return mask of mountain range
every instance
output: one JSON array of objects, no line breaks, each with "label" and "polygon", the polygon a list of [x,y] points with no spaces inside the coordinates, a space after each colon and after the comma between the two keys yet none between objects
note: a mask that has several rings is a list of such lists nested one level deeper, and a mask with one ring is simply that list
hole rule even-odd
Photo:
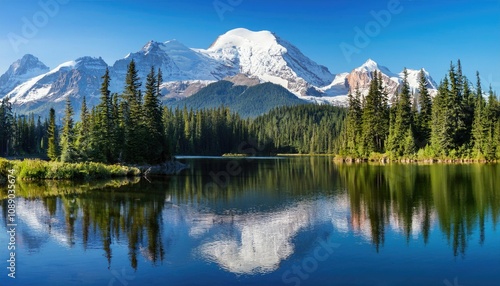
[{"label": "mountain range", "polygon": [[[17,113],[33,112],[45,116],[50,107],[55,107],[59,114],[63,112],[64,102],[68,96],[78,114],[83,96],[91,107],[99,101],[99,90],[104,72],[109,67],[111,78],[111,91],[119,93],[123,90],[127,68],[130,61],[134,59],[140,77],[144,80],[152,65],[162,70],[164,81],[161,86],[163,103],[175,105],[185,105],[198,108],[209,106],[224,101],[203,89],[216,82],[223,80],[234,83],[224,85],[233,91],[223,92],[221,96],[232,94],[232,101],[241,101],[244,97],[244,93],[237,97],[233,94],[234,86],[246,86],[245,90],[250,87],[266,83],[272,83],[255,89],[264,94],[258,100],[269,100],[279,105],[278,99],[266,97],[269,88],[273,88],[272,96],[279,94],[283,96],[282,92],[275,92],[277,84],[300,100],[290,99],[288,95],[282,97],[292,100],[286,102],[313,102],[346,105],[348,92],[358,87],[362,94],[367,94],[373,71],[381,72],[384,83],[391,96],[396,93],[402,81],[403,73],[394,73],[370,59],[361,66],[345,73],[333,74],[324,66],[318,64],[303,54],[297,47],[269,31],[256,32],[241,28],[229,31],[218,37],[208,49],[196,49],[187,47],[176,40],[161,42],[149,41],[138,51],[127,55],[110,66],[101,58],[85,56],[50,69],[33,55],[27,55],[12,64],[6,72],[0,76],[0,98],[9,97]],[[417,92],[419,70],[408,69],[408,80],[412,91]],[[434,95],[437,91],[437,86],[429,73],[425,71],[429,90]],[[201,107],[199,103],[202,94],[207,104]],[[202,92],[196,96],[197,100],[188,100],[189,96]]]}]

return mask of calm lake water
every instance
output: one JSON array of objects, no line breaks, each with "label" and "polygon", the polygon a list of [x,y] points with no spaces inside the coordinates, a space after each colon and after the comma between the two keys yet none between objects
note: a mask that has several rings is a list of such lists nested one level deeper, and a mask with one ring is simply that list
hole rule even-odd
[{"label": "calm lake water", "polygon": [[8,211],[5,188],[1,190],[0,285],[334,285],[500,285],[500,165],[337,165],[328,157],[244,159],[228,158],[183,158],[191,166],[176,177],[121,180],[81,183],[47,182],[31,183],[17,181],[16,280],[8,277]]}]

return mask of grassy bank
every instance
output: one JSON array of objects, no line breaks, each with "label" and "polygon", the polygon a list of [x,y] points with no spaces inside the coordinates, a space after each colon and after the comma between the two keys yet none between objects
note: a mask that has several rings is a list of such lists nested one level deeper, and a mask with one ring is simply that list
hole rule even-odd
[{"label": "grassy bank", "polygon": [[16,178],[23,180],[38,180],[42,179],[65,180],[81,179],[82,180],[99,179],[119,177],[134,176],[140,175],[140,169],[133,167],[118,165],[108,165],[100,163],[89,162],[83,163],[73,163],[51,162],[39,160],[33,160],[29,159],[21,161],[19,160],[8,160],[0,157],[0,184],[4,183],[10,169],[14,169]]}]

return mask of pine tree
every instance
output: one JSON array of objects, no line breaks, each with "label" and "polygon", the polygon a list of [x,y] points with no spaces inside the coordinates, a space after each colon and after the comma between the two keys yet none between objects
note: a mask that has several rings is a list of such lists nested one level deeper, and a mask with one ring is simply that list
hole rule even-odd
[{"label": "pine tree", "polygon": [[385,141],[388,135],[389,129],[389,113],[387,103],[387,96],[382,85],[382,80],[376,71],[373,74],[373,78],[370,84],[370,88],[368,94],[365,98],[363,113],[363,152],[366,156],[373,152],[384,152],[385,145]]},{"label": "pine tree", "polygon": [[398,97],[398,101],[396,103],[396,107],[394,123],[394,127],[388,144],[392,153],[398,157],[402,156],[405,152],[405,139],[407,136],[409,134],[413,136],[413,132],[408,133],[408,130],[409,129],[413,128],[413,123],[411,101],[411,97],[410,90],[408,82],[408,74],[406,69],[404,69],[404,76],[401,88],[401,91]]},{"label": "pine tree", "polygon": [[127,162],[135,163],[143,161],[143,156],[144,149],[143,147],[145,132],[143,132],[142,119],[143,119],[142,114],[141,97],[142,97],[140,89],[141,84],[139,79],[134,60],[132,60],[128,66],[125,89],[122,96],[124,105],[122,109],[123,114],[125,142],[124,151],[124,160]]},{"label": "pine tree", "polygon": [[349,108],[347,114],[345,128],[345,148],[344,152],[348,155],[359,157],[358,149],[360,145],[361,141],[362,131],[362,115],[361,100],[360,102],[361,95],[357,87],[354,96],[350,92],[348,96],[349,102]]},{"label": "pine tree", "polygon": [[90,132],[89,111],[86,102],[86,97],[84,96],[82,100],[80,115],[80,121],[81,122],[77,123],[78,128],[74,128],[77,130],[77,135],[75,145],[76,150],[77,148],[78,157],[78,161],[84,161],[88,160],[90,140],[89,136]]},{"label": "pine tree", "polygon": [[496,153],[495,158],[496,160],[500,160],[500,117],[496,124],[494,136],[494,138],[493,142],[496,142]]},{"label": "pine tree", "polygon": [[150,163],[160,163],[165,161],[168,156],[165,141],[165,133],[162,117],[162,109],[159,97],[160,88],[159,87],[161,79],[161,72],[160,77],[156,77],[154,68],[152,67],[150,72],[147,77],[146,82],[146,89],[144,99],[144,123],[147,130],[148,139],[145,143],[146,152],[145,157],[146,161]]},{"label": "pine tree", "polygon": [[474,117],[472,129],[473,149],[473,155],[477,158],[482,158],[484,155],[484,148],[486,140],[485,135],[485,119],[484,114],[485,104],[482,92],[481,83],[480,79],[479,72],[476,73],[477,78],[476,95],[476,99]]},{"label": "pine tree", "polygon": [[427,80],[426,75],[424,70],[422,69],[419,74],[419,92],[418,101],[419,109],[416,121],[417,126],[417,147],[422,148],[426,146],[429,143],[431,131],[432,109],[432,100],[427,88]]},{"label": "pine tree", "polygon": [[453,108],[452,109],[453,103],[450,103],[451,99],[449,88],[449,84],[448,77],[445,77],[438,89],[438,93],[434,99],[434,102],[432,106],[432,117],[431,140],[432,147],[436,155],[447,156],[454,147],[453,141],[454,139]]},{"label": "pine tree", "polygon": [[487,104],[485,110],[485,122],[484,127],[486,131],[486,136],[485,141],[486,139],[484,150],[486,159],[491,160],[496,157],[496,148],[498,144],[495,137],[495,131],[498,119],[500,113],[498,101],[496,96],[492,89],[490,85],[489,91],[489,95]]},{"label": "pine tree", "polygon": [[111,93],[109,87],[111,79],[109,75],[109,71],[107,68],[102,78],[103,81],[101,86],[100,93],[101,93],[100,102],[97,107],[98,119],[97,117],[98,131],[98,139],[100,143],[100,149],[104,156],[106,162],[115,162],[115,159],[113,158],[112,131],[112,118],[111,114],[112,104]]},{"label": "pine tree", "polygon": [[402,155],[408,157],[414,156],[417,150],[417,147],[416,147],[414,135],[411,127],[410,127],[405,134],[404,143],[402,150]]},{"label": "pine tree", "polygon": [[51,160],[56,162],[59,157],[58,133],[57,131],[56,120],[55,111],[52,107],[49,112],[48,138],[48,145],[47,154],[50,159]]},{"label": "pine tree", "polygon": [[73,111],[69,97],[66,100],[66,104],[65,115],[63,119],[63,126],[60,145],[61,147],[61,162],[74,162],[76,159],[76,152],[74,144],[75,138],[73,122]]},{"label": "pine tree", "polygon": [[463,101],[462,105],[463,109],[463,113],[462,120],[465,127],[464,134],[463,142],[467,150],[470,151],[472,142],[472,129],[474,117],[475,102],[475,98],[474,94],[471,90],[469,81],[464,75],[463,80]]},{"label": "pine tree", "polygon": [[14,117],[12,111],[12,106],[7,97],[4,97],[0,103],[0,155],[8,156],[11,152],[12,140],[12,136],[14,129]]}]

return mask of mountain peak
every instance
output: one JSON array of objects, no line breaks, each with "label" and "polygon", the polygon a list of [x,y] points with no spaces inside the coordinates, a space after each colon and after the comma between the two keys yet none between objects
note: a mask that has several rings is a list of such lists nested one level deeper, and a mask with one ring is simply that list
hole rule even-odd
[{"label": "mountain peak", "polygon": [[4,74],[0,76],[0,97],[6,94],[16,87],[19,84],[29,79],[49,71],[49,68],[44,64],[36,57],[30,54],[26,54],[20,59],[12,63],[8,70]]},{"label": "mountain peak", "polygon": [[36,57],[30,54],[25,54],[23,57],[15,62],[10,66],[9,71],[10,71],[17,74],[23,74],[33,69],[49,70],[49,68],[44,64]]},{"label": "mountain peak", "polygon": [[220,48],[228,44],[235,46],[239,46],[243,45],[247,43],[257,44],[263,46],[270,46],[277,43],[277,38],[274,33],[266,30],[258,31],[252,31],[245,28],[237,28],[232,30],[231,30],[220,36],[217,39],[210,47],[209,49],[215,49]]},{"label": "mountain peak", "polygon": [[397,77],[399,76],[395,74],[390,71],[387,67],[380,65],[376,62],[370,58],[364,63],[364,64],[354,70],[354,71],[359,72],[364,72],[371,73],[375,71],[379,71],[388,76],[389,77]]},{"label": "mountain peak", "polygon": [[379,69],[378,63],[373,60],[370,57],[365,63],[356,69],[358,71],[366,71],[371,72],[375,71]]},{"label": "mountain peak", "polygon": [[159,50],[161,43],[151,40],[145,44],[141,50],[143,52],[146,54],[147,54],[154,51]]}]

